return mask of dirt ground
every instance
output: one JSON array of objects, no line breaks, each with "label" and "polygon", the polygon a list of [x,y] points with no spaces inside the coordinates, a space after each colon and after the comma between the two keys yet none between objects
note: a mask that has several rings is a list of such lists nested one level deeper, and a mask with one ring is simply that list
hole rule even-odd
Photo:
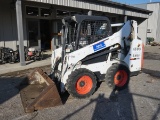
[{"label": "dirt ground", "polygon": [[[107,86],[105,82],[103,82],[95,93],[90,98],[78,100],[73,98],[69,97],[64,105],[59,106],[51,108],[44,109],[30,114],[25,113],[21,101],[18,86],[24,77],[25,76],[33,71],[33,69],[29,69],[24,71],[19,72],[15,72],[10,74],[1,75],[0,78],[0,120],[68,120],[126,120],[160,120],[160,47],[151,47],[147,46],[145,49],[145,56],[144,67],[141,73],[137,76],[131,77],[131,79],[128,88],[114,94]],[[50,66],[41,67],[43,70],[49,72],[50,70]]]}]

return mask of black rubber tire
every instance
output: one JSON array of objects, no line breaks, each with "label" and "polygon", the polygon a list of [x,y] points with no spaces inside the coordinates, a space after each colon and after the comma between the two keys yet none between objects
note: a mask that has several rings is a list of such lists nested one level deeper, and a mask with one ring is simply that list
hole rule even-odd
[{"label": "black rubber tire", "polygon": [[26,58],[26,61],[30,61],[31,59],[30,55],[29,57],[28,55]]},{"label": "black rubber tire", "polygon": [[[66,85],[66,88],[70,95],[74,97],[75,98],[81,99],[89,97],[94,93],[96,88],[97,82],[96,78],[94,74],[94,73],[89,70],[84,68],[79,68],[81,69],[77,69],[71,73],[68,77]],[[83,76],[88,76],[90,77],[92,82],[92,86],[89,92],[85,94],[79,94],[76,89],[76,85],[77,81]]]},{"label": "black rubber tire", "polygon": [[40,52],[40,60],[43,60],[43,52]]},{"label": "black rubber tire", "polygon": [[13,58],[9,57],[7,62],[11,64],[12,63],[12,59]]},{"label": "black rubber tire", "polygon": [[[121,90],[126,88],[129,82],[130,76],[130,72],[128,68],[124,65],[120,64],[113,64],[107,71],[105,78],[105,80],[107,84],[111,89],[116,90],[114,89],[118,90]],[[125,74],[127,74],[126,81],[126,83],[125,81],[123,86],[117,86],[114,82],[114,78],[116,74],[119,70],[121,70],[125,71]]]},{"label": "black rubber tire", "polygon": [[37,62],[37,56],[33,56],[34,63],[36,60]]}]

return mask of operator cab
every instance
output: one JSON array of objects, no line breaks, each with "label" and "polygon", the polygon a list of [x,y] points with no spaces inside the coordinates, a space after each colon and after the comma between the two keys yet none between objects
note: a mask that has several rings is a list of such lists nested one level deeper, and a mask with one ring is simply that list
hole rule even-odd
[{"label": "operator cab", "polygon": [[64,33],[63,36],[63,50],[67,52],[72,52],[78,49],[85,47],[85,46],[93,43],[103,39],[111,35],[112,31],[111,32],[111,27],[109,19],[107,17],[97,16],[78,15],[77,15],[69,17],[65,17],[62,21],[64,25],[62,31]]}]

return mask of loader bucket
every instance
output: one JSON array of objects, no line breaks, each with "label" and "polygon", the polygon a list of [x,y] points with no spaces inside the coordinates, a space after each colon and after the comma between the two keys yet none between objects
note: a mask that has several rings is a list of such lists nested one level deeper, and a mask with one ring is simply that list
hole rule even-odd
[{"label": "loader bucket", "polygon": [[23,106],[26,113],[28,113],[45,108],[49,107],[53,107],[59,105],[63,104],[62,103],[60,96],[57,89],[56,85],[48,76],[48,75],[43,72],[42,69],[38,68],[34,70],[34,71],[30,76],[26,77],[25,82],[22,83],[24,84],[20,86],[22,87],[20,93],[20,94]]}]

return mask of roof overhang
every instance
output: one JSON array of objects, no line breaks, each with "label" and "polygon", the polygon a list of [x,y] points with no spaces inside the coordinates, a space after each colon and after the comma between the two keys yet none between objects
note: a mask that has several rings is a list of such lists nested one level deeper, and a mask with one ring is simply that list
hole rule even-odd
[{"label": "roof overhang", "polygon": [[153,12],[148,10],[143,9],[128,5],[114,2],[110,1],[100,0],[27,0],[25,1],[30,1],[44,3],[52,4],[57,5],[76,8],[82,9],[86,9],[90,10],[103,12],[115,14],[131,16],[143,18],[148,18],[149,14]]},{"label": "roof overhang", "polygon": [[63,22],[64,24],[66,20],[67,22],[70,21],[74,21],[78,23],[82,22],[84,20],[102,20],[110,22],[108,18],[107,17],[99,16],[95,16],[81,15],[76,15],[72,16],[70,16],[63,18],[64,20]]}]

